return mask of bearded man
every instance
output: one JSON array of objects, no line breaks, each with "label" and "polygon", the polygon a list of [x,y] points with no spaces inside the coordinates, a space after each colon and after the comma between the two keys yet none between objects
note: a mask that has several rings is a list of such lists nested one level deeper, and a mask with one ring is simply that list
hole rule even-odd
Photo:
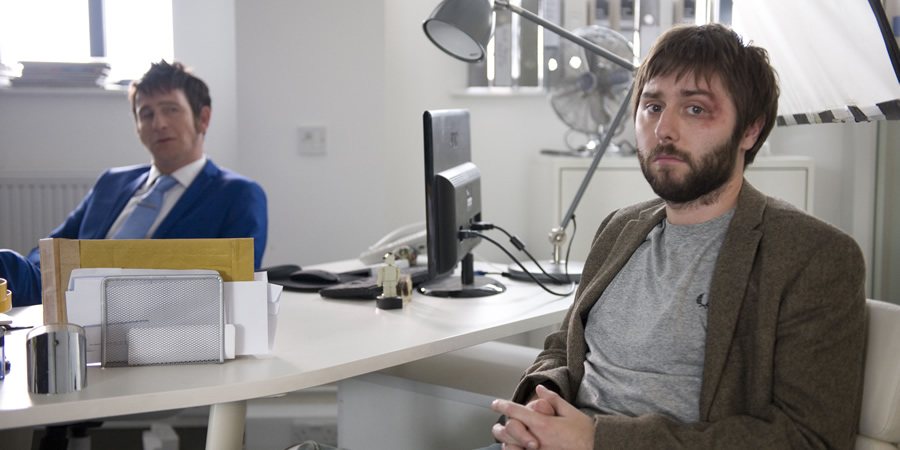
[{"label": "bearded man", "polygon": [[494,425],[493,433],[504,449],[675,448],[852,448],[860,411],[866,324],[863,256],[857,244],[846,234],[779,199],[766,197],[742,177],[775,124],[779,89],[765,49],[743,44],[739,36],[723,25],[676,27],[660,37],[637,72],[633,108],[638,154],[643,174],[659,198],[615,211],[603,221],[595,237],[574,302],[559,331],[547,336],[544,350],[526,372],[510,401],[496,399],[492,408],[508,417],[506,423]]}]

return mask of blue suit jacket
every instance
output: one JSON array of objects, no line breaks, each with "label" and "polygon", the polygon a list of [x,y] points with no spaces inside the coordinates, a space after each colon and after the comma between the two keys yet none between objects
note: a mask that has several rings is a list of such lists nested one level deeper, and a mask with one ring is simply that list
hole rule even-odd
[{"label": "blue suit jacket", "polygon": [[[250,237],[254,239],[254,260],[256,269],[260,267],[267,239],[267,202],[262,188],[252,180],[229,170],[220,168],[209,159],[205,166],[152,235],[153,239],[207,238],[239,238]],[[86,239],[104,239],[110,228],[136,190],[146,182],[150,168],[149,164],[108,169],[98,179],[94,186],[77,208],[71,212],[65,221],[47,237],[53,238]],[[31,286],[17,286],[19,295],[13,296],[17,306],[40,303],[40,273],[36,270],[37,276]],[[39,267],[39,253],[36,247],[27,258],[35,267]]]}]

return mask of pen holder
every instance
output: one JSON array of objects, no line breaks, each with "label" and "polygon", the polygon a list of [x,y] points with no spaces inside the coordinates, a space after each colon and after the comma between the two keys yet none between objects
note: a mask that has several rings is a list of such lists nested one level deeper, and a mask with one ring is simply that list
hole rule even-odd
[{"label": "pen holder", "polygon": [[215,275],[108,276],[102,281],[101,358],[103,367],[114,367],[164,364],[223,363],[225,358],[224,341],[224,295],[222,277]]},{"label": "pen holder", "polygon": [[26,351],[28,388],[31,393],[46,394],[52,394],[73,392],[81,389],[86,386],[86,338],[84,329],[78,325],[63,323],[57,323],[34,328],[27,334]]}]

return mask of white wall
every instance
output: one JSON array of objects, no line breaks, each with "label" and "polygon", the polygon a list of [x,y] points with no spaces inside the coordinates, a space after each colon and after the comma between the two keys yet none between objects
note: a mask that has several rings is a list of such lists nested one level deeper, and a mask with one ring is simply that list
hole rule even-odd
[{"label": "white wall", "polygon": [[[392,174],[387,171],[384,135],[385,93],[384,7],[382,2],[361,0],[334,2],[310,1],[258,1],[242,0],[237,2],[237,67],[238,81],[240,170],[263,185],[269,200],[269,240],[264,265],[296,263],[302,266],[323,261],[357,257],[364,244],[373,242],[386,232],[386,223],[392,210],[387,184]],[[327,127],[327,155],[318,156],[298,155],[298,129],[299,125],[323,125]]]},{"label": "white wall", "polygon": [[[535,213],[529,205],[532,160],[542,148],[562,148],[565,128],[542,96],[478,97],[459,95],[466,82],[466,66],[430,45],[420,26],[437,2],[430,0],[255,1],[173,0],[176,55],[210,83],[213,97],[213,120],[206,144],[212,158],[261,182],[269,197],[270,239],[263,265],[293,262],[301,265],[352,257],[386,233],[402,225],[424,220],[422,165],[422,112],[427,109],[467,108],[471,111],[473,158],[483,173],[484,217],[521,236]],[[149,158],[136,137],[124,94],[29,94],[0,91],[0,170],[99,170],[111,166],[145,162]],[[816,159],[815,214],[856,236],[867,253],[872,251],[875,131],[873,123],[777,128],[771,137],[773,153],[809,155]],[[328,154],[317,157],[297,155],[297,126],[308,124],[328,126]],[[483,244],[477,251],[480,256],[500,260],[500,253]],[[527,243],[539,258],[548,247],[543,241]]]},{"label": "white wall", "polygon": [[[421,23],[434,7],[429,2],[348,0],[340,2],[237,2],[239,134],[241,171],[261,182],[270,200],[270,242],[264,264],[297,263],[303,265],[334,259],[356,257],[360,251],[395,228],[424,220],[422,113],[427,109],[469,108],[472,116],[473,157],[484,174],[484,217],[515,229],[527,223],[528,197],[514,194],[527,190],[529,157],[543,147],[561,145],[564,129],[543,97],[478,98],[453,95],[465,88],[466,66],[432,46],[421,30]],[[328,153],[324,156],[297,155],[297,125],[320,124],[328,127]],[[487,246],[478,252],[491,254]]]},{"label": "white wall", "polygon": [[[437,1],[386,0],[386,47],[387,70],[385,90],[387,100],[386,119],[386,147],[392,151],[390,159],[394,172],[404,176],[395,178],[393,191],[404,205],[385,232],[404,224],[424,220],[424,199],[422,114],[427,109],[466,108],[470,110],[472,135],[472,157],[482,173],[483,219],[497,224],[523,237],[531,216],[528,192],[532,177],[532,160],[542,148],[562,148],[565,128],[543,96],[516,96],[482,97],[460,95],[466,85],[467,65],[442,52],[427,39],[421,25],[436,5]],[[498,261],[503,254],[485,242],[476,251],[477,255]],[[542,243],[528,246],[550,249]]]},{"label": "white wall", "polygon": [[120,92],[110,93],[57,94],[52,92],[34,91],[24,92],[5,90],[0,92],[0,168],[4,171],[46,171],[79,170],[98,174],[104,169],[111,166],[144,163],[151,161],[149,155],[139,141],[125,94]]},{"label": "white wall", "polygon": [[817,124],[775,128],[769,138],[773,154],[785,154],[809,156],[815,159],[814,201],[813,210],[814,215],[841,229],[855,238],[863,251],[867,263],[870,295],[872,289],[874,254],[876,160],[877,152],[877,123],[844,123],[840,124]]},{"label": "white wall", "polygon": [[[543,96],[476,97],[459,94],[466,83],[466,66],[435,48],[425,37],[420,26],[437,2],[406,0],[382,1],[349,0],[340,2],[238,2],[238,58],[242,167],[259,180],[270,170],[282,175],[263,181],[274,206],[270,207],[272,243],[280,248],[268,248],[266,263],[308,262],[351,257],[385,233],[404,224],[424,220],[421,114],[426,109],[467,108],[471,111],[473,158],[483,173],[484,217],[522,236],[532,215],[528,194],[533,156],[543,148],[562,148],[565,128]],[[773,154],[804,154],[816,158],[816,215],[857,237],[871,262],[874,194],[875,124],[838,124],[776,129],[772,137]],[[329,155],[317,158],[296,156],[295,126],[306,122],[323,123],[329,126]],[[496,260],[501,254],[484,244],[476,252]],[[357,210],[368,219],[344,221],[347,208]],[[335,192],[337,179],[342,184],[355,177],[355,188]],[[544,241],[527,243],[536,253],[549,249]],[[356,151],[350,166],[342,164],[344,152]],[[282,249],[284,232],[297,236]],[[252,145],[259,147],[252,157],[242,149]],[[361,13],[342,14],[352,8],[363,8]],[[372,24],[378,13],[383,17],[383,24]],[[381,82],[384,94],[371,93]],[[295,205],[307,205],[308,214]],[[376,139],[378,126],[383,140]],[[327,190],[328,200],[320,197]]]},{"label": "white wall", "polygon": [[877,179],[879,183],[876,200],[876,238],[880,244],[875,247],[875,273],[874,298],[887,300],[900,304],[900,243],[900,180],[897,176],[900,171],[900,122],[892,121],[879,124],[879,155]]},{"label": "white wall", "polygon": [[206,152],[218,165],[238,170],[238,124],[236,90],[235,11],[234,0],[199,0],[183,1],[173,0],[174,58],[184,63],[206,82],[210,90],[212,101],[212,112],[211,126],[204,143]]}]

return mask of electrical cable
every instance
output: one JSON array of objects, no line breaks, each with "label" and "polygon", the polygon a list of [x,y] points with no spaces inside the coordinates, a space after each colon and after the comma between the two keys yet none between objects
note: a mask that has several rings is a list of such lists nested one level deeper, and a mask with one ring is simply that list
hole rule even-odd
[{"label": "electrical cable", "polygon": [[[571,281],[569,291],[564,293],[556,292],[550,289],[546,286],[532,274],[525,269],[521,262],[500,243],[484,234],[470,229],[463,229],[458,232],[458,237],[461,239],[465,239],[478,237],[490,242],[499,248],[517,264],[526,273],[532,278],[532,280],[548,293],[559,296],[567,296],[575,292],[577,284]],[[502,276],[508,276],[505,272]],[[492,227],[496,228],[495,226],[488,224]]]},{"label": "electrical cable", "polygon": [[577,232],[577,228],[576,217],[574,213],[573,213],[570,220],[572,224],[573,229],[572,234],[569,240],[569,244],[568,244],[565,258],[564,269],[566,276],[570,282],[572,281],[569,275],[568,267],[568,263],[570,259],[570,255],[573,242],[574,242],[574,238]]},{"label": "electrical cable", "polygon": [[[485,222],[476,222],[471,225],[472,230],[487,230],[496,229],[501,231],[509,238],[511,243],[516,247],[516,249],[526,254],[531,260],[541,271],[544,275],[557,284],[564,284],[572,282],[571,278],[566,273],[568,281],[558,279],[548,273],[526,248],[525,244],[516,236],[511,234],[501,227],[491,223]],[[533,279],[535,278],[520,264],[519,265]]]},{"label": "electrical cable", "polygon": [[[566,254],[564,269],[565,280],[556,278],[555,276],[548,273],[538,261],[525,247],[525,245],[517,236],[513,235],[501,227],[492,223],[486,222],[476,222],[470,225],[472,230],[487,230],[496,229],[502,232],[509,238],[511,243],[520,251],[526,254],[530,259],[547,278],[558,284],[565,284],[573,282],[568,271],[568,261],[573,239],[570,239]],[[577,228],[575,221],[575,217],[573,213],[571,220],[573,224],[573,238]],[[535,278],[520,264],[516,261],[519,266],[533,279]]]}]

